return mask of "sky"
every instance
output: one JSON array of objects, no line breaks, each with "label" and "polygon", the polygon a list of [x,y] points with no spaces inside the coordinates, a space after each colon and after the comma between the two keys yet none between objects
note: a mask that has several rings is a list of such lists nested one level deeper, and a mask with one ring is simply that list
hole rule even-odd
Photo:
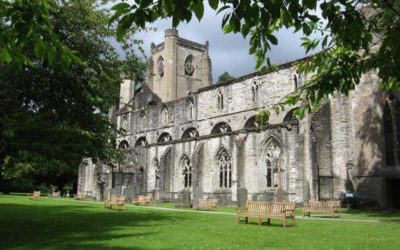
[{"label": "sky", "polygon": [[[254,55],[249,55],[248,51],[249,45],[249,36],[245,40],[241,34],[224,34],[221,27],[222,14],[217,15],[210,7],[206,7],[203,18],[200,23],[194,15],[192,19],[189,23],[182,23],[177,27],[180,37],[203,44],[209,40],[209,52],[212,62],[213,81],[215,82],[221,74],[226,71],[231,75],[238,77],[251,73],[255,71],[255,59]],[[290,30],[282,30],[275,34],[279,40],[278,45],[273,47],[269,54],[272,63],[279,64],[301,58],[305,56],[304,49],[300,46],[301,42],[300,38],[302,34],[295,34]],[[136,37],[143,40],[146,57],[150,55],[150,45],[153,41],[156,45],[164,41],[164,30],[172,27],[172,22],[169,20],[161,20],[156,22],[151,26],[157,28],[157,31],[140,32]]]}]

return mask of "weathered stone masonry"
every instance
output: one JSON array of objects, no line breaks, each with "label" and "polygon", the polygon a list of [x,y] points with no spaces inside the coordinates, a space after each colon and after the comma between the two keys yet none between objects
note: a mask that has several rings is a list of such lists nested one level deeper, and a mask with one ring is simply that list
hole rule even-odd
[{"label": "weathered stone masonry", "polygon": [[138,90],[134,90],[133,81],[125,81],[121,86],[121,98],[119,108],[115,113],[118,127],[125,129],[126,133],[117,137],[117,144],[128,156],[125,164],[112,168],[99,163],[94,164],[89,160],[83,163],[80,169],[78,189],[98,199],[106,197],[112,193],[122,193],[129,197],[149,192],[158,200],[179,200],[183,191],[190,191],[193,201],[205,197],[215,197],[225,204],[235,204],[238,199],[238,189],[247,189],[248,199],[259,200],[273,200],[278,188],[284,192],[284,199],[301,203],[313,199],[343,199],[346,193],[354,193],[356,198],[387,207],[397,207],[398,200],[399,157],[396,150],[395,166],[387,167],[385,150],[391,142],[387,137],[393,137],[394,142],[400,142],[400,123],[393,112],[397,112],[398,106],[390,106],[393,119],[386,118],[399,133],[384,131],[384,109],[390,95],[377,91],[376,85],[379,80],[373,72],[365,75],[360,85],[348,96],[337,95],[329,102],[323,104],[319,110],[300,121],[291,118],[293,107],[279,114],[272,113],[267,128],[260,129],[255,121],[255,116],[260,108],[268,109],[306,81],[307,77],[297,75],[291,63],[281,65],[278,71],[265,74],[255,73],[217,85],[211,85],[211,63],[208,53],[208,43],[203,45],[180,38],[176,30],[166,30],[165,42],[158,45],[152,45],[147,82]]}]

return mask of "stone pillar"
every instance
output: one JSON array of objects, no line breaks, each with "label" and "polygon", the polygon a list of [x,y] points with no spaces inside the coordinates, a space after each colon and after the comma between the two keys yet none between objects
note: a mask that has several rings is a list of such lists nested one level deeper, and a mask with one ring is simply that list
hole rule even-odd
[{"label": "stone pillar", "polygon": [[191,205],[191,192],[187,190],[186,190],[182,192],[182,207],[187,208],[191,207],[192,203]]},{"label": "stone pillar", "polygon": [[248,192],[246,188],[239,188],[238,191],[237,196],[238,204],[238,208],[243,209],[245,208],[248,198]]}]

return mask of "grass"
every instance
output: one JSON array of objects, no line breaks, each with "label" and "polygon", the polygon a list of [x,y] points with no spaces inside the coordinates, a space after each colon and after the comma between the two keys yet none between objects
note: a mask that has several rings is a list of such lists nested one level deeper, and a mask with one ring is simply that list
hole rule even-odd
[{"label": "grass", "polygon": [[[283,228],[280,221],[272,220],[272,225],[266,225],[258,226],[254,220],[247,224],[236,224],[236,218],[232,215],[172,211],[148,208],[128,206],[124,211],[118,212],[103,208],[101,203],[82,201],[76,201],[69,199],[54,199],[42,198],[38,201],[29,200],[23,196],[0,196],[0,249],[163,249],[364,249],[400,249],[400,243],[397,238],[400,233],[400,224],[394,223],[374,223],[343,221],[297,220],[296,226]],[[355,214],[343,215],[344,219],[361,218],[395,222],[400,219],[399,214],[371,213],[360,212]]]}]

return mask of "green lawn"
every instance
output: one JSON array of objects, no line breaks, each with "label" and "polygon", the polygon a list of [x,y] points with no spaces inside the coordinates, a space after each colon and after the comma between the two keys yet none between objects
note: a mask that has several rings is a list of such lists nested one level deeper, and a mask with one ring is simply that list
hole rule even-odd
[{"label": "green lawn", "polygon": [[372,223],[343,221],[297,220],[297,224],[293,227],[283,228],[280,221],[272,220],[272,225],[266,225],[258,226],[254,220],[247,224],[237,224],[236,219],[232,214],[209,214],[194,212],[181,212],[129,206],[122,213],[103,208],[101,203],[82,201],[43,198],[38,201],[32,201],[23,196],[0,196],[0,249],[149,249],[364,249],[400,249],[400,224],[394,223],[400,219],[399,215],[359,212],[354,215],[342,215],[343,219],[361,218],[377,220],[383,220],[391,223]]}]

